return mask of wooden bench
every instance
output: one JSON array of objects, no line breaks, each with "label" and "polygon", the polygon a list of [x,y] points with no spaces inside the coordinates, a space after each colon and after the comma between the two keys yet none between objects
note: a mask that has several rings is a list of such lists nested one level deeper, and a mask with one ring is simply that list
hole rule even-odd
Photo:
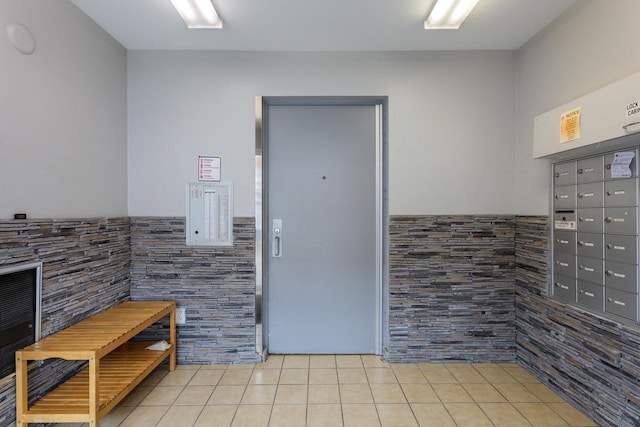
[{"label": "wooden bench", "polygon": [[[175,302],[163,301],[133,301],[123,303],[87,319],[16,352],[16,412],[17,426],[24,427],[29,423],[89,423],[90,427],[98,427],[99,421],[165,359],[169,357],[171,372],[176,368]],[[32,404],[28,404],[28,362],[44,360],[49,358],[88,361],[88,367]],[[129,340],[166,315],[170,315],[169,350],[145,350],[153,342],[130,342]]]}]

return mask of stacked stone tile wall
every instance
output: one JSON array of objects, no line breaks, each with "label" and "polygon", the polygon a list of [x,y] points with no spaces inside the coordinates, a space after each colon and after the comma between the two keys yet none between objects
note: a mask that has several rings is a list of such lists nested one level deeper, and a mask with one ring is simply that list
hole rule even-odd
[{"label": "stacked stone tile wall", "polygon": [[602,426],[640,426],[640,328],[636,326],[626,326],[551,299],[547,295],[549,222],[546,216],[520,217],[516,217],[516,278],[517,348],[518,362],[542,381],[576,406]]},{"label": "stacked stone tile wall", "polygon": [[[43,261],[42,282],[42,327],[43,337],[56,332],[108,308],[129,298],[130,247],[128,218],[96,218],[98,219],[0,221],[0,267],[39,261]],[[78,364],[56,359],[41,366],[32,366],[29,375],[30,399],[35,399],[49,390],[77,370]],[[10,376],[0,380],[0,426],[14,425],[15,420],[15,378]]]},{"label": "stacked stone tile wall", "polygon": [[390,361],[405,362],[510,362],[515,361],[514,216],[391,216],[390,221],[389,268],[390,272],[389,295],[389,340],[385,355]]},{"label": "stacked stone tile wall", "polygon": [[132,264],[131,269],[131,299],[164,300],[175,300],[178,306],[186,309],[187,323],[177,327],[177,355],[179,363],[205,364],[235,362],[255,362],[259,359],[255,349],[255,228],[254,218],[234,218],[234,247],[185,246],[185,217],[131,217],[131,229]]}]

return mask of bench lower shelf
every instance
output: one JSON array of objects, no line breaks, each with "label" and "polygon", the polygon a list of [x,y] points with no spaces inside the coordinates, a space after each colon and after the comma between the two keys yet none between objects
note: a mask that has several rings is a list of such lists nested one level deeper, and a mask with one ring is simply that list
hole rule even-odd
[{"label": "bench lower shelf", "polygon": [[[154,342],[129,342],[121,346],[100,360],[99,371],[99,391],[98,418],[102,417],[114,407],[171,353],[171,349],[163,351],[147,350],[145,348]],[[23,416],[22,421],[31,423],[44,422],[89,422],[89,368],[83,370],[67,381],[32,404],[27,412]]]}]

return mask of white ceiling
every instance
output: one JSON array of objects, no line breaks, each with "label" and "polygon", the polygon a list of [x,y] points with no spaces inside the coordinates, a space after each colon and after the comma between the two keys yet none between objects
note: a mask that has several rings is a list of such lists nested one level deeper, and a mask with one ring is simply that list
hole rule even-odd
[{"label": "white ceiling", "polygon": [[212,0],[224,24],[224,28],[219,30],[188,30],[169,0],[70,0],[128,49],[262,50],[297,51],[375,51],[398,50],[474,50],[517,49],[577,0],[481,0],[460,30],[423,30],[423,22],[434,0]]}]

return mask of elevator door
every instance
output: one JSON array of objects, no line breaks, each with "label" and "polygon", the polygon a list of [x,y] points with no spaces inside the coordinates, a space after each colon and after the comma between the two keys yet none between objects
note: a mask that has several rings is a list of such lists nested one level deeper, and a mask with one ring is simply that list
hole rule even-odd
[{"label": "elevator door", "polygon": [[376,303],[376,138],[375,107],[358,105],[320,106],[297,106],[270,106],[268,112],[268,220],[265,224],[269,229],[268,286],[268,349],[269,353],[342,354],[358,354],[375,353],[377,308]]}]

